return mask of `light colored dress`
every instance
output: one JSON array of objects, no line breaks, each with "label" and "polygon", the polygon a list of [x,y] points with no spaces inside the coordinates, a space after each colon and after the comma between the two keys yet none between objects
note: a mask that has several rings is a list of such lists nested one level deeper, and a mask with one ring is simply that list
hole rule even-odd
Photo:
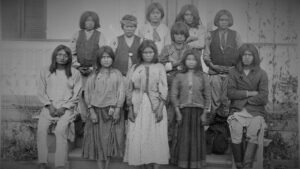
[{"label": "light colored dress", "polygon": [[126,94],[129,103],[130,105],[132,101],[134,112],[138,114],[133,124],[130,120],[128,123],[128,129],[124,161],[129,163],[129,165],[139,165],[152,163],[161,164],[168,164],[169,158],[168,134],[167,131],[167,114],[165,106],[163,109],[163,117],[162,122],[156,123],[155,113],[153,112],[158,106],[160,101],[166,99],[168,90],[165,70],[163,65],[159,63],[146,66],[140,65],[137,67],[133,66],[128,75],[129,84],[129,89]]},{"label": "light colored dress", "polygon": [[154,40],[157,48],[158,50],[158,54],[160,54],[164,46],[171,44],[170,30],[169,29],[165,24],[161,23],[156,29],[157,32],[160,38],[160,41],[155,40],[154,39],[153,37],[154,27],[149,23],[146,24],[140,28],[138,35],[143,39]]}]

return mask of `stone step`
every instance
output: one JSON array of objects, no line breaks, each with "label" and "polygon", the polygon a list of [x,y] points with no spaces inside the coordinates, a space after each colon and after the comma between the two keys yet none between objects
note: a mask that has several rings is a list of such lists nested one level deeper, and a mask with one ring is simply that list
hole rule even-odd
[{"label": "stone step", "polygon": [[[97,164],[95,160],[91,160],[82,158],[81,155],[81,150],[80,148],[76,148],[69,153],[69,168],[72,169],[97,169]],[[231,154],[220,155],[210,154],[206,156],[207,165],[206,169],[231,169],[232,165],[232,159]],[[126,163],[122,162],[122,159],[115,159],[115,158],[111,160],[110,169],[138,169],[138,167],[132,166],[130,166]],[[163,165],[159,168],[162,169],[179,169],[178,167],[171,165]]]}]

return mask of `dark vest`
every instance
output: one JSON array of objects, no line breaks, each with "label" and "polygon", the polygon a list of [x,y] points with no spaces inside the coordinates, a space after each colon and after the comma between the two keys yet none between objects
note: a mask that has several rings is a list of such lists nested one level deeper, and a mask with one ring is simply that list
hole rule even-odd
[{"label": "dark vest", "polygon": [[90,38],[87,40],[84,30],[80,30],[76,45],[77,57],[78,62],[83,66],[88,67],[92,67],[95,62],[96,58],[96,54],[99,49],[99,43],[100,35],[101,33],[99,31],[95,30],[94,31]]},{"label": "dark vest", "polygon": [[221,48],[220,41],[219,31],[218,29],[211,32],[211,38],[212,38],[210,46],[211,58],[212,63],[216,65],[229,66],[235,66],[238,57],[237,52],[236,32],[236,31],[231,30],[229,29],[228,31],[226,43],[226,47],[222,50]]},{"label": "dark vest", "polygon": [[138,61],[137,54],[138,48],[140,44],[140,37],[134,35],[134,39],[132,44],[131,47],[128,46],[125,40],[125,39],[124,35],[122,35],[117,38],[118,42],[118,45],[115,53],[116,57],[114,63],[114,67],[120,70],[120,72],[125,76],[128,70],[128,65],[129,53],[132,53],[131,60],[132,60],[132,64],[136,64]]}]

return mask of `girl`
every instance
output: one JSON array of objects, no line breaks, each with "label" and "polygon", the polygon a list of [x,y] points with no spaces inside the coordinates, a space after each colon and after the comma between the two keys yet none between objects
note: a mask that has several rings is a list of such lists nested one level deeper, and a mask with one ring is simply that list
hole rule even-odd
[{"label": "girl", "polygon": [[107,169],[110,161],[110,158],[114,156],[123,157],[124,141],[124,117],[120,110],[123,105],[125,95],[122,74],[117,69],[111,68],[115,57],[112,49],[108,46],[102,46],[96,56],[96,69],[89,77],[85,89],[85,100],[88,106],[89,118],[86,123],[83,144],[83,157],[98,160],[98,167],[102,169],[105,161],[105,169]]},{"label": "girl", "polygon": [[75,117],[74,109],[77,105],[78,100],[79,96],[79,92],[81,89],[81,80],[79,71],[71,67],[72,63],[72,58],[71,51],[68,47],[63,45],[59,45],[54,49],[52,56],[52,62],[50,66],[43,70],[37,80],[37,94],[39,99],[44,106],[39,116],[37,136],[38,160],[40,164],[40,169],[44,169],[46,168],[48,152],[47,145],[47,136],[49,125],[58,118],[57,124],[54,131],[56,138],[56,145],[55,158],[54,162],[56,167],[64,167],[67,161],[67,153],[68,145],[67,134],[69,122]]},{"label": "girl", "polygon": [[140,58],[140,62],[132,67],[127,76],[129,83],[129,88],[126,93],[127,101],[129,108],[129,112],[128,116],[129,120],[124,161],[129,163],[129,165],[142,165],[142,167],[146,167],[151,164],[154,164],[154,168],[158,169],[160,164],[168,164],[169,156],[169,151],[167,133],[167,117],[165,103],[168,89],[166,75],[164,67],[158,62],[157,55],[157,49],[155,43],[150,40],[143,41],[138,50],[138,57]]},{"label": "girl", "polygon": [[[80,16],[79,26],[81,30],[75,33],[71,40],[71,44],[70,45],[72,52],[73,57],[73,61],[72,65],[80,71],[82,76],[82,86],[84,90],[84,88],[88,75],[93,71],[93,67],[96,58],[96,54],[100,47],[106,44],[106,40],[103,34],[96,29],[100,28],[100,23],[98,15],[92,11],[86,11]],[[80,95],[79,106],[79,110],[81,117],[85,121],[87,114],[87,107],[83,97],[84,93],[83,89]]]},{"label": "girl", "polygon": [[[187,45],[186,41],[189,37],[188,26],[182,22],[177,22],[172,26],[171,30],[171,34],[172,44],[168,45],[164,47],[160,56],[159,59],[160,62],[165,65],[165,68],[167,72],[167,80],[169,91],[171,88],[172,80],[173,80],[177,72],[181,70],[182,68],[181,62],[183,58],[183,54],[186,50],[190,49],[190,45]],[[175,112],[174,108],[168,100],[166,107],[167,106],[168,117],[169,123],[168,128],[169,140],[171,144],[173,134],[174,136],[175,120],[174,118]]]},{"label": "girl", "polygon": [[164,12],[163,8],[161,4],[157,2],[154,2],[149,5],[146,12],[146,18],[148,22],[148,23],[141,27],[139,31],[139,36],[144,39],[146,39],[153,40],[157,46],[158,52],[158,54],[160,54],[163,47],[166,45],[170,44],[170,33],[169,29],[165,24],[161,23],[162,20],[164,16]]},{"label": "girl", "polygon": [[191,47],[202,50],[204,48],[205,44],[205,39],[206,31],[204,25],[202,25],[198,10],[195,6],[191,4],[186,4],[188,5],[183,6],[180,11],[176,18],[175,22],[179,22],[177,21],[183,22],[188,25],[189,29],[189,35],[191,35],[187,38],[187,42]]},{"label": "girl", "polygon": [[172,153],[171,162],[177,165],[182,168],[200,168],[205,165],[205,148],[204,129],[203,125],[206,121],[206,116],[208,112],[210,100],[210,88],[208,75],[203,72],[199,58],[200,53],[194,49],[190,49],[185,52],[183,56],[184,57],[182,61],[183,69],[182,73],[177,74],[173,82],[171,92],[171,99],[175,107],[176,114],[176,118],[178,125],[177,137],[173,144],[171,152]]}]

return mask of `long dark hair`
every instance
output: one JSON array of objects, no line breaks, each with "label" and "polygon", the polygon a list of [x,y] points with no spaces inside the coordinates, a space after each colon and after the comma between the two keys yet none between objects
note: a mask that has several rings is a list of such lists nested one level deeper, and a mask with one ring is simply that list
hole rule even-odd
[{"label": "long dark hair", "polygon": [[190,49],[186,50],[183,54],[183,58],[181,62],[182,66],[183,66],[183,70],[180,72],[185,73],[188,71],[188,67],[186,66],[186,62],[187,58],[189,55],[193,55],[195,59],[197,62],[197,64],[195,68],[195,74],[200,74],[204,71],[203,70],[200,58],[201,56],[200,52],[196,49]]},{"label": "long dark hair", "polygon": [[189,36],[189,27],[183,22],[176,22],[176,24],[175,22],[171,28],[171,31],[170,32],[172,41],[175,42],[175,38],[174,35],[177,34],[183,34],[185,37],[185,42]]},{"label": "long dark hair", "polygon": [[[103,58],[103,54],[106,53],[112,58],[113,61],[113,63],[115,59],[115,55],[113,49],[109,46],[103,46],[97,51],[96,58],[96,64],[95,62],[96,68],[95,73],[97,74],[99,73],[102,66],[101,63],[101,59]],[[113,64],[112,62],[112,64],[111,67]]]},{"label": "long dark hair", "polygon": [[100,26],[100,20],[96,12],[90,11],[85,11],[81,16],[79,21],[79,25],[80,29],[84,30],[85,28],[85,23],[87,19],[87,18],[91,16],[95,24],[94,27],[94,29],[98,29]]},{"label": "long dark hair", "polygon": [[180,22],[178,21],[185,22],[184,17],[185,13],[187,12],[185,11],[190,11],[193,17],[193,23],[190,25],[188,25],[189,27],[196,28],[200,25],[202,24],[199,14],[199,12],[197,8],[195,8],[197,7],[191,4],[186,4],[188,5],[184,5],[181,9],[179,13],[176,17],[175,22]]},{"label": "long dark hair", "polygon": [[144,62],[143,57],[143,51],[148,47],[149,47],[153,50],[154,54],[153,58],[151,62],[154,63],[158,63],[158,52],[155,42],[151,40],[144,40],[140,45],[138,49],[137,57],[139,61],[138,62],[138,63],[135,68],[136,68]]},{"label": "long dark hair", "polygon": [[72,56],[70,48],[64,45],[60,45],[58,46],[54,49],[54,50],[52,54],[52,59],[50,60],[52,60],[51,64],[49,68],[49,70],[51,74],[56,72],[57,66],[56,57],[59,51],[64,50],[67,55],[68,61],[67,59],[67,63],[64,66],[65,70],[65,73],[67,77],[68,78],[72,76],[71,65],[72,67]]},{"label": "long dark hair", "polygon": [[229,20],[228,28],[229,26],[230,28],[233,24],[234,23],[232,13],[227,10],[223,9],[219,11],[218,11],[214,19],[214,25],[217,27],[219,27],[219,20],[221,16],[226,15],[228,16]]},{"label": "long dark hair", "polygon": [[151,12],[155,9],[158,9],[161,13],[161,21],[164,17],[164,10],[162,5],[158,2],[154,2],[150,4],[147,8],[146,13],[146,17],[147,21],[151,22],[150,20],[150,16]]},{"label": "long dark hair", "polygon": [[249,43],[246,43],[242,45],[238,50],[238,59],[236,67],[238,71],[242,72],[243,70],[243,65],[242,58],[246,50],[247,51],[248,51],[252,53],[253,57],[253,61],[251,65],[252,69],[256,69],[260,67],[260,61],[259,54],[257,49],[254,45]]}]

